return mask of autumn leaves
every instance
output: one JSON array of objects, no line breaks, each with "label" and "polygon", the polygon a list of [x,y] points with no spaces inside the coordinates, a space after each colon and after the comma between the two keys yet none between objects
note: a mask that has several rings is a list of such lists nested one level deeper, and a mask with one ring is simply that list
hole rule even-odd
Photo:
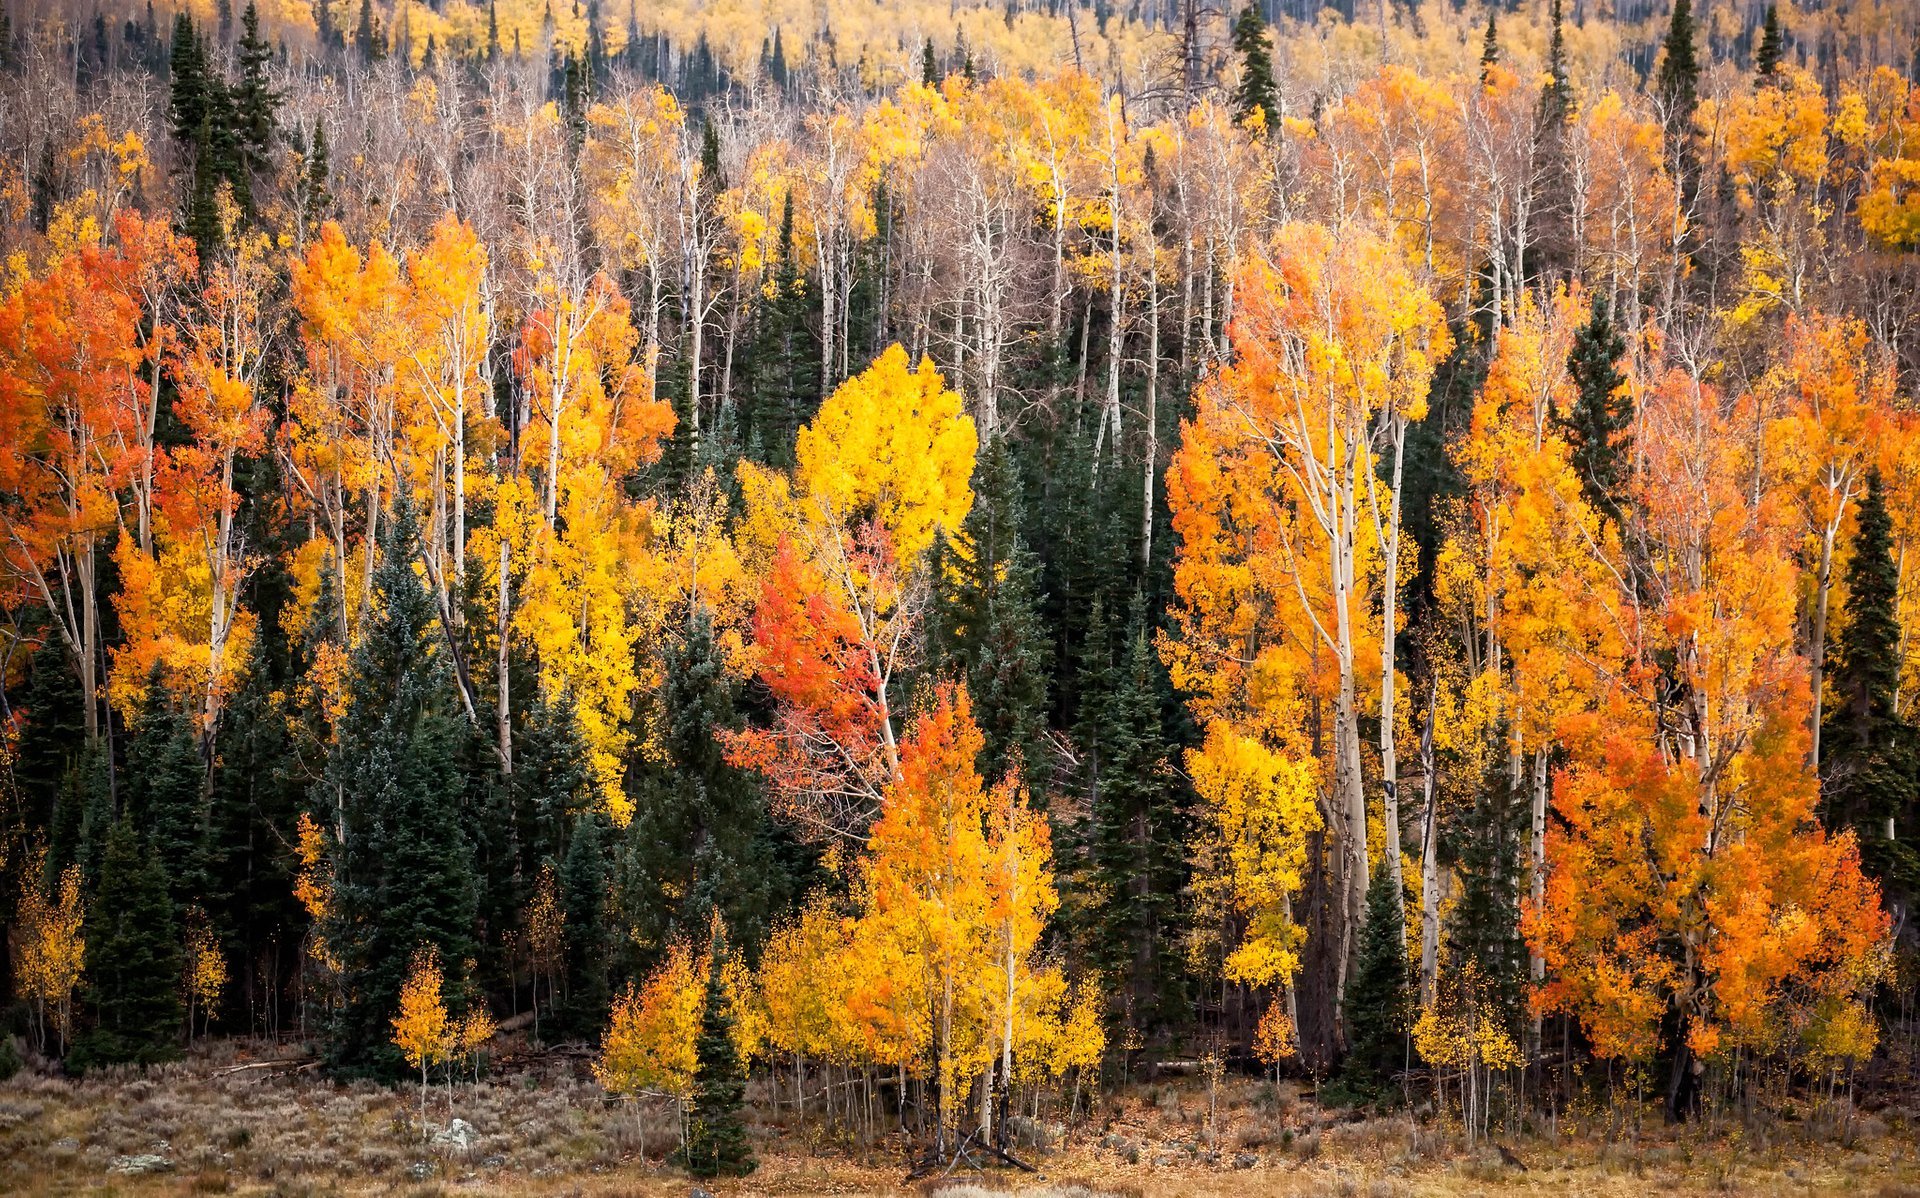
[{"label": "autumn leaves", "polygon": [[[1206,735],[1188,761],[1215,848],[1201,857],[1245,921],[1227,968],[1243,982],[1278,985],[1290,1004],[1308,936],[1291,906],[1322,833],[1339,903],[1318,960],[1344,983],[1371,860],[1399,866],[1398,784],[1419,776],[1425,803],[1410,900],[1430,930],[1449,880],[1432,866],[1436,760],[1468,744],[1531,812],[1530,860],[1521,900],[1534,1014],[1574,1018],[1600,1057],[1640,1062],[1792,1047],[1828,1059],[1862,1056],[1875,1040],[1863,1003],[1885,964],[1887,921],[1850,834],[1832,835],[1817,820],[1820,652],[1806,649],[1804,617],[1825,618],[1837,534],[1877,458],[1892,473],[1914,429],[1888,400],[1893,374],[1856,325],[1820,317],[1790,320],[1773,366],[1752,393],[1730,394],[1681,369],[1656,370],[1651,344],[1601,337],[1600,370],[1569,371],[1579,339],[1607,323],[1576,294],[1524,295],[1503,324],[1466,434],[1450,448],[1462,490],[1442,503],[1433,588],[1440,634],[1396,655],[1396,576],[1413,558],[1397,517],[1405,421],[1419,418],[1448,336],[1437,307],[1396,248],[1364,227],[1286,226],[1240,274],[1233,362],[1204,381],[1167,480],[1180,549],[1168,659]],[[1486,1041],[1475,1001],[1448,1001],[1447,972],[1478,967],[1438,951],[1424,934],[1417,1043],[1434,1065],[1523,1060],[1531,1045]],[[1627,399],[1625,423],[1576,419],[1583,388]],[[1417,776],[1397,766],[1395,732],[1422,745]],[[1413,697],[1393,682],[1409,660],[1422,678]],[[1265,1040],[1291,1028],[1291,1006],[1262,1025]],[[1380,728],[1376,752],[1362,756],[1362,720]]]}]

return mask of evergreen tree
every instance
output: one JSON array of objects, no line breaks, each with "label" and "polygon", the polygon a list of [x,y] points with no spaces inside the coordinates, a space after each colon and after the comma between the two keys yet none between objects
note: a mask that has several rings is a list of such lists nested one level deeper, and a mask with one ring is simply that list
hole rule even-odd
[{"label": "evergreen tree", "polygon": [[937,70],[934,48],[930,36],[923,41],[921,60],[922,72],[921,82],[925,86],[931,88],[938,87],[939,77]]},{"label": "evergreen tree", "polygon": [[695,932],[716,907],[744,944],[758,944],[778,895],[766,798],[758,777],[729,763],[720,735],[744,726],[737,708],[739,683],[727,672],[706,611],[695,610],[680,643],[668,651],[656,719],[662,758],[635,769],[635,816],[627,830],[621,882],[623,920],[648,943],[664,943],[676,933]]},{"label": "evergreen tree", "polygon": [[1773,83],[1784,55],[1784,38],[1776,5],[1770,3],[1767,7],[1762,28],[1762,37],[1756,52],[1756,72],[1760,83],[1764,85]]},{"label": "evergreen tree", "polygon": [[28,658],[28,676],[24,699],[24,719],[16,741],[13,770],[32,824],[43,827],[54,813],[85,748],[85,710],[78,679],[64,645],[51,636]]},{"label": "evergreen tree", "polygon": [[587,811],[576,816],[559,877],[562,907],[565,918],[565,1008],[560,1013],[560,1023],[575,1034],[590,1035],[598,1030],[611,1002],[609,926],[607,900],[611,871],[603,818],[598,812]]},{"label": "evergreen tree", "polygon": [[174,707],[173,699],[156,671],[133,723],[126,750],[126,818],[166,871],[168,892],[178,914],[205,892],[205,769],[191,718]]},{"label": "evergreen tree", "polygon": [[153,849],[142,842],[129,820],[118,820],[107,837],[97,888],[88,906],[85,933],[86,998],[95,1024],[75,1045],[74,1063],[83,1068],[119,1063],[148,1064],[178,1058],[183,1013],[180,998],[181,962],[179,927],[168,891],[167,873]]},{"label": "evergreen tree", "polygon": [[89,889],[96,888],[107,836],[115,821],[115,808],[108,750],[104,737],[84,743],[62,782],[49,829],[48,868],[54,876],[71,864],[80,865]]},{"label": "evergreen tree", "polygon": [[745,1074],[733,1041],[733,1021],[724,984],[724,972],[728,957],[726,939],[720,924],[716,922],[712,933],[709,969],[704,994],[693,1081],[694,1093],[687,1126],[685,1161],[688,1171],[697,1178],[749,1175],[757,1166],[744,1124]]},{"label": "evergreen tree", "polygon": [[267,72],[272,59],[272,49],[260,36],[258,14],[254,0],[250,0],[242,15],[242,36],[237,47],[239,79],[232,89],[231,105],[238,161],[235,167],[249,177],[267,171],[277,127],[276,111],[281,97],[271,87]]},{"label": "evergreen tree", "polygon": [[1566,365],[1579,393],[1571,409],[1558,420],[1570,443],[1573,465],[1580,478],[1585,496],[1597,509],[1618,519],[1629,454],[1633,405],[1618,365],[1626,353],[1626,342],[1614,325],[1607,299],[1596,294],[1588,322],[1578,330]]},{"label": "evergreen tree", "polygon": [[169,70],[169,114],[173,136],[182,143],[197,143],[209,114],[207,99],[207,76],[202,45],[196,33],[190,16],[183,12],[174,17]]},{"label": "evergreen tree", "polygon": [[1562,0],[1553,0],[1551,11],[1552,30],[1549,52],[1549,78],[1543,88],[1541,107],[1542,125],[1558,136],[1574,108],[1572,91],[1565,47]]},{"label": "evergreen tree", "polygon": [[1665,54],[1657,80],[1657,93],[1666,106],[1667,127],[1670,134],[1684,136],[1689,131],[1696,103],[1700,70],[1694,42],[1694,28],[1690,0],[1675,0],[1668,31],[1663,42]]},{"label": "evergreen tree", "polygon": [[[1454,983],[1472,988],[1471,998],[1492,1008],[1511,1032],[1517,1032],[1523,1018],[1529,956],[1519,931],[1523,849],[1530,818],[1530,798],[1516,782],[1504,751],[1490,754],[1482,784],[1474,790],[1473,801],[1449,819],[1442,832],[1442,844],[1451,849],[1452,865],[1461,882],[1460,892],[1443,928],[1445,970]],[[1492,745],[1505,747],[1505,730],[1498,730],[1488,739]]]},{"label": "evergreen tree", "polygon": [[1828,681],[1834,701],[1827,710],[1822,731],[1820,765],[1827,826],[1854,829],[1866,867],[1881,879],[1889,898],[1903,903],[1920,891],[1920,855],[1912,846],[1920,828],[1920,734],[1895,712],[1901,656],[1901,630],[1897,608],[1899,579],[1891,522],[1878,469],[1869,472],[1867,490],[1858,507],[1852,557],[1846,568],[1847,618],[1834,641]]},{"label": "evergreen tree", "polygon": [[[254,636],[243,680],[223,712],[219,759],[215,768],[206,859],[207,891],[202,902],[234,965],[268,960],[287,939],[283,929],[299,925],[300,914],[292,896],[291,862],[283,846],[294,842],[298,783],[287,735],[286,709],[274,677],[265,634]],[[241,981],[250,988],[254,979],[242,974]]]},{"label": "evergreen tree", "polygon": [[1081,665],[1081,716],[1077,736],[1089,813],[1088,880],[1083,938],[1092,959],[1109,982],[1131,1027],[1163,1041],[1178,1031],[1187,1009],[1184,977],[1174,944],[1180,922],[1179,901],[1186,882],[1186,823],[1181,782],[1169,759],[1163,717],[1164,675],[1147,633],[1144,612],[1138,603],[1117,659],[1108,646],[1104,612],[1095,611]]},{"label": "evergreen tree", "polygon": [[1483,86],[1490,83],[1493,69],[1498,65],[1501,55],[1496,24],[1497,8],[1490,7],[1479,61],[1480,65],[1480,81]]},{"label": "evergreen tree", "polygon": [[434,622],[434,605],[412,565],[418,553],[416,520],[403,490],[381,539],[371,607],[362,639],[353,654],[346,703],[315,805],[339,804],[333,874],[334,900],[324,935],[340,956],[344,999],[331,1030],[327,1056],[335,1068],[358,1072],[396,1073],[399,1060],[387,1033],[411,956],[420,946],[432,946],[454,971],[471,955],[476,898],[470,848],[461,827],[463,721],[453,708],[453,683]]},{"label": "evergreen tree", "polygon": [[781,29],[777,25],[773,35],[769,64],[769,73],[772,83],[783,92],[789,87],[789,70],[785,55]]},{"label": "evergreen tree", "polygon": [[1020,479],[1006,439],[996,436],[981,450],[975,472],[975,502],[953,542],[942,546],[940,566],[934,572],[940,586],[936,648],[966,680],[985,742],[980,766],[983,776],[995,782],[1016,765],[1031,774],[1045,766],[1041,750],[1048,704],[1049,646],[1038,613],[1038,566],[1021,537]]},{"label": "evergreen tree", "polygon": [[1405,894],[1395,894],[1391,872],[1383,860],[1373,870],[1367,895],[1367,911],[1354,970],[1344,998],[1350,1050],[1343,1066],[1343,1080],[1356,1091],[1378,1093],[1381,1084],[1405,1067],[1411,1005],[1408,982],[1405,933]]},{"label": "evergreen tree", "polygon": [[498,61],[500,53],[500,45],[498,32],[497,9],[497,0],[489,0],[486,51],[486,60],[490,63]]},{"label": "evergreen tree", "polygon": [[364,63],[372,64],[386,57],[385,39],[374,16],[371,0],[361,0],[355,39],[355,45]]},{"label": "evergreen tree", "polygon": [[1232,96],[1236,120],[1245,123],[1257,109],[1261,113],[1266,127],[1271,132],[1280,116],[1278,91],[1267,33],[1268,28],[1257,4],[1249,4],[1235,21],[1232,30],[1233,49],[1241,56],[1241,76]]}]

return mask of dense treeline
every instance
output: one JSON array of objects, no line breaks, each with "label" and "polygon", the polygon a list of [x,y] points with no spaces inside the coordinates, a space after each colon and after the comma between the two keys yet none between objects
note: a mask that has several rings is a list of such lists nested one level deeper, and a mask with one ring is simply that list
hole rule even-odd
[{"label": "dense treeline", "polygon": [[34,1051],[76,1067],[164,1059],[205,1033],[312,1037],[341,1073],[470,1068],[500,1022],[599,1045],[603,1085],[685,1105],[684,1159],[708,1173],[752,1167],[736,1123],[742,1068],[766,1068],[771,1100],[871,1129],[879,1094],[945,1149],[955,1128],[1172,1058],[1304,1069],[1370,1098],[1431,1078],[1473,1127],[1502,1104],[1564,1101],[1592,1073],[1661,1092],[1672,1114],[1843,1076],[1898,1087],[1914,997],[1905,954],[1920,787],[1920,426],[1914,412],[1920,139],[1910,14],[1648,13],[1388,7],[1306,15],[1014,4],[902,30],[916,10],[757,29],[603,12],[363,4],[357,11],[130,13],[123,25],[13,16],[0,81],[0,528],[4,529],[6,989]]}]

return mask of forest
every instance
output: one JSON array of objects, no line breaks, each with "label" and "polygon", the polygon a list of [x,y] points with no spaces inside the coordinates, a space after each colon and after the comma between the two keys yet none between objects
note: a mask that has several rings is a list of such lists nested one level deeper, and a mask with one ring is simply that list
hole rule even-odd
[{"label": "forest", "polygon": [[[581,1170],[794,1179],[795,1159],[884,1162],[889,1176],[1031,1170],[1042,1155],[1152,1170],[1129,1111],[1184,1128],[1179,1168],[1304,1168],[1347,1120],[1402,1129],[1415,1159],[1494,1151],[1487,1184],[1571,1136],[1693,1135],[1778,1148],[1779,1128],[1846,1149],[1920,1100],[1920,297],[1920,11],[1896,0],[1498,0],[1255,1],[632,1],[188,0],[186,7],[9,0],[0,13],[0,1053],[0,1189],[46,1182],[39,1169],[186,1170],[186,1148],[109,1152],[107,1127],[170,1086],[245,1083],[290,1104],[373,1103],[402,1145],[334,1170],[370,1186],[442,1176],[475,1135],[511,1163],[515,1094],[565,1097]],[[236,1124],[191,1164],[223,1186],[264,1184],[329,1133],[309,1126],[270,1151]]]}]

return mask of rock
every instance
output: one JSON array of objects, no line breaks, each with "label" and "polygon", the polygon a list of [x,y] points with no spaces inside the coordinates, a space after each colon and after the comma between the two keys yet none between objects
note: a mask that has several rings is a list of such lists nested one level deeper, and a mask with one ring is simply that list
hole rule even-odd
[{"label": "rock", "polygon": [[1014,1116],[1007,1121],[1008,1129],[1018,1147],[1045,1152],[1051,1150],[1058,1138],[1051,1126],[1024,1116]]},{"label": "rock", "polygon": [[430,1178],[434,1172],[434,1167],[430,1162],[418,1161],[411,1165],[407,1171],[409,1177],[416,1181],[424,1181]]},{"label": "rock", "polygon": [[1234,1158],[1234,1168],[1242,1170],[1254,1168],[1259,1163],[1259,1157],[1251,1153],[1241,1153]]},{"label": "rock", "polygon": [[481,1169],[496,1169],[503,1168],[506,1163],[506,1158],[499,1154],[493,1154],[483,1158],[478,1164]]},{"label": "rock", "polygon": [[134,1175],[170,1171],[174,1166],[166,1156],[154,1153],[117,1156],[107,1170],[111,1173]]},{"label": "rock", "polygon": [[455,1117],[447,1127],[434,1135],[432,1142],[435,1147],[450,1149],[464,1153],[470,1149],[477,1136],[474,1127],[465,1120]]},{"label": "rock", "polygon": [[697,1186],[690,1193],[689,1198],[714,1198],[709,1192]]}]

